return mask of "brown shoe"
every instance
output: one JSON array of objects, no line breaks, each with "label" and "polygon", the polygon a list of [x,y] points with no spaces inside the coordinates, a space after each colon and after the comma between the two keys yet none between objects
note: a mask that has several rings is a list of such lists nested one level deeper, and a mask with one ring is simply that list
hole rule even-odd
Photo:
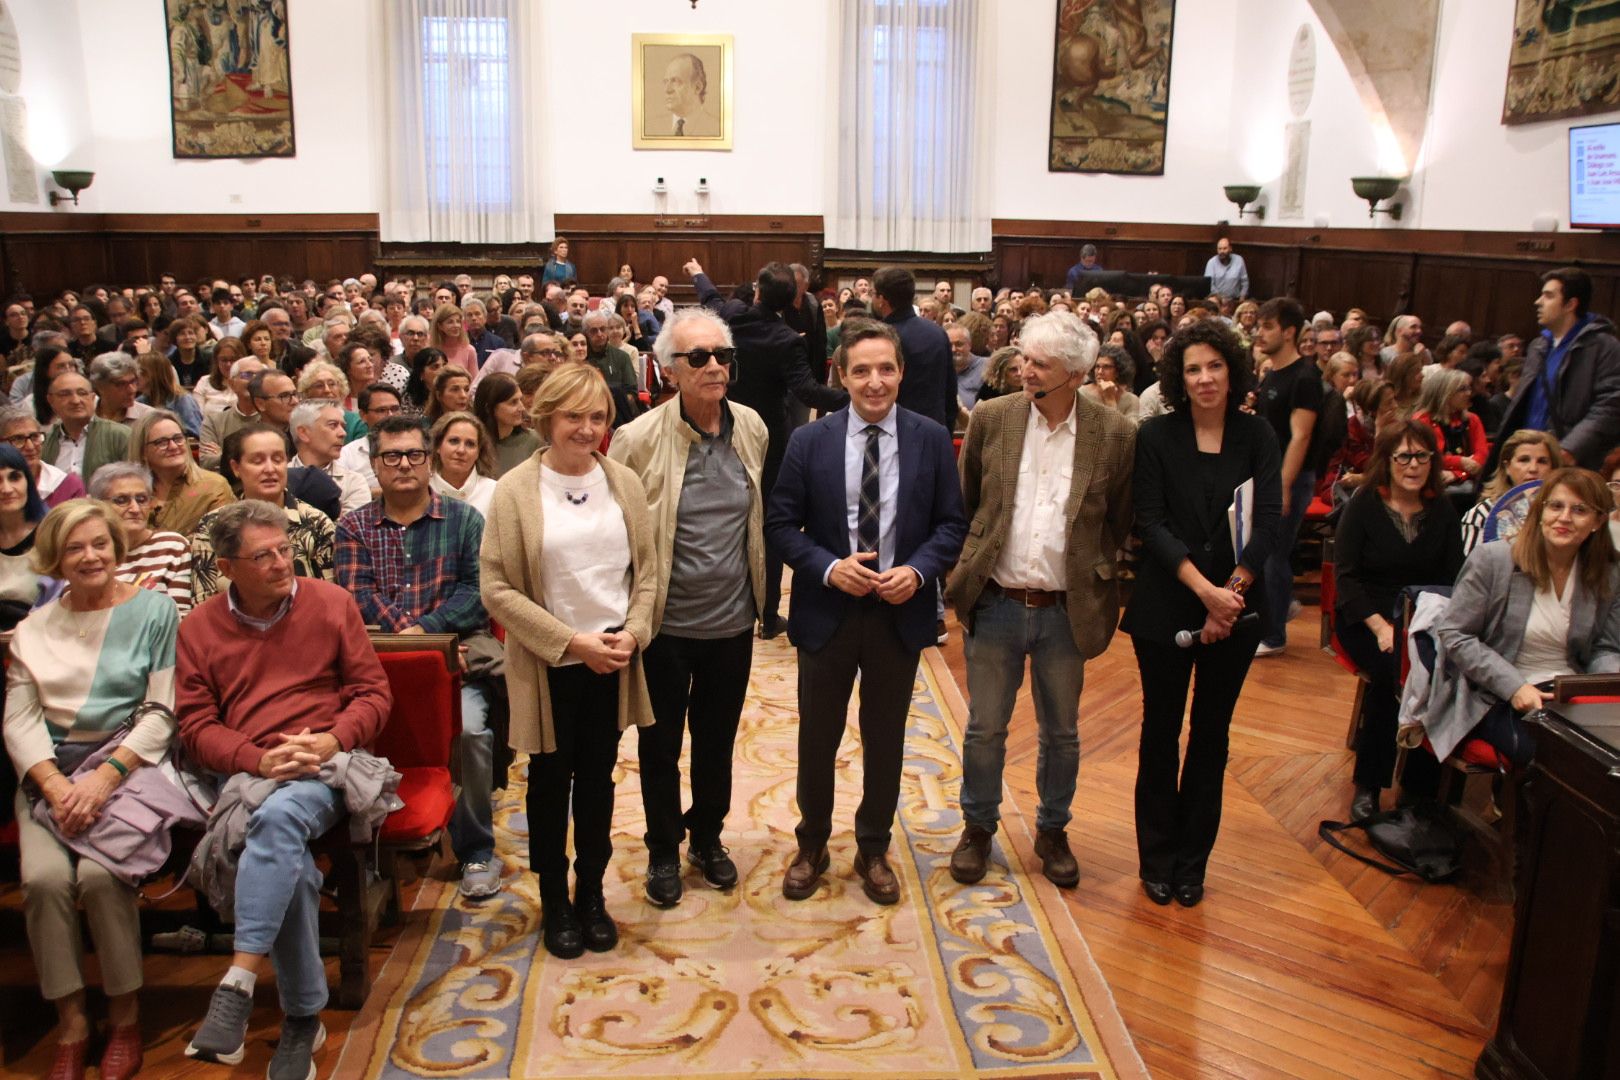
[{"label": "brown shoe", "polygon": [[900,889],[898,880],[887,862],[885,854],[881,853],[869,856],[858,852],[854,860],[854,870],[862,880],[864,892],[873,902],[884,905],[891,905],[898,902]]},{"label": "brown shoe", "polygon": [[1077,861],[1070,850],[1065,832],[1061,829],[1042,829],[1038,831],[1034,847],[1035,854],[1042,859],[1042,873],[1056,885],[1066,888],[1074,887],[1078,882],[1080,873]]},{"label": "brown shoe", "polygon": [[987,871],[989,851],[993,833],[977,825],[967,824],[958,843],[951,856],[950,871],[954,880],[963,884],[972,884],[982,880]]},{"label": "brown shoe", "polygon": [[830,862],[826,847],[822,846],[815,853],[800,848],[785,874],[782,889],[784,897],[795,901],[807,899],[815,892],[821,877],[829,868]]}]

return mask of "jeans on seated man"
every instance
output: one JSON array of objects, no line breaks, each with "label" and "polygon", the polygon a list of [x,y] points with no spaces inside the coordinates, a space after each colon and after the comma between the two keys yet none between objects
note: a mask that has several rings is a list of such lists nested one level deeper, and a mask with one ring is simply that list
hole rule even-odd
[{"label": "jeans on seated man", "polygon": [[307,845],[344,817],[344,792],[316,778],[326,760],[370,743],[385,725],[392,703],[387,680],[354,600],[339,587],[319,580],[295,578],[284,509],[255,499],[222,507],[211,524],[211,541],[230,587],[193,610],[181,627],[177,656],[177,709],[184,748],[202,768],[229,776],[247,774],[277,781],[276,789],[251,812],[236,874],[235,955],[186,1054],[227,1065],[240,1063],[256,980],[273,963],[284,1017],[280,1042],[268,1074],[274,1080],[300,1080],[313,1074],[312,1055],[326,1037],[318,1016],[329,996],[316,927],[322,879]]},{"label": "jeans on seated man", "polygon": [[[465,635],[487,630],[490,622],[480,599],[479,558],[484,522],[480,513],[464,502],[440,496],[429,488],[429,450],[421,423],[413,417],[384,418],[370,433],[371,464],[382,490],[381,498],[342,517],[337,532],[336,579],[354,595],[365,621],[395,634],[450,633]],[[482,687],[462,686],[462,729],[458,741],[460,793],[450,825],[451,846],[462,867],[461,894],[473,900],[490,897],[500,890],[500,866],[494,857],[493,800],[493,736],[488,726],[489,701]]]}]

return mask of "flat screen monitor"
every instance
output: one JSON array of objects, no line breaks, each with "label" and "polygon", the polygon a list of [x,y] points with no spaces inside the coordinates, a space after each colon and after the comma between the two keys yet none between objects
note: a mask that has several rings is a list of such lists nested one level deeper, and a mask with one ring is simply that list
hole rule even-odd
[{"label": "flat screen monitor", "polygon": [[1620,122],[1569,128],[1569,147],[1570,225],[1574,228],[1620,230]]}]

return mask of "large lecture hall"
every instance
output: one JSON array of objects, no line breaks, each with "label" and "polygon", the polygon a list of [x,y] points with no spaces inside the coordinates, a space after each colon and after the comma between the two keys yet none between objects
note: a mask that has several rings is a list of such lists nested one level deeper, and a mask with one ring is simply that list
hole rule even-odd
[{"label": "large lecture hall", "polygon": [[0,0],[0,1080],[496,1080],[1272,1080],[1599,1080],[1620,1077],[1620,12],[1610,0],[175,0]]}]

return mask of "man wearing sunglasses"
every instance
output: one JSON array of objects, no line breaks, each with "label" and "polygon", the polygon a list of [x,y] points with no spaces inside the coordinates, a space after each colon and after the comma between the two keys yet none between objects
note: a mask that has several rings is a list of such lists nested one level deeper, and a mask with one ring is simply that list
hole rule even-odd
[{"label": "man wearing sunglasses", "polygon": [[[848,404],[848,395],[818,383],[811,371],[805,339],[784,322],[783,312],[792,302],[798,287],[789,265],[774,261],[760,270],[755,285],[755,302],[751,305],[739,299],[723,299],[696,259],[689,260],[683,268],[692,278],[701,305],[719,315],[728,325],[736,348],[735,373],[729,392],[730,402],[751,407],[764,422],[769,438],[763,467],[762,491],[773,491],[789,435],[786,399],[790,393],[807,407],[828,414]],[[779,614],[782,563],[767,552],[764,605],[760,613],[762,638],[771,639],[786,627]]]},{"label": "man wearing sunglasses", "polygon": [[[668,319],[655,341],[655,356],[678,395],[619,429],[608,455],[638,473],[647,492],[657,549],[658,589],[651,622],[656,635],[642,657],[655,723],[639,732],[639,760],[649,862],[644,890],[654,906],[671,907],[681,899],[680,845],[689,839],[688,857],[712,888],[729,889],[738,882],[737,870],[720,838],[730,804],[733,745],[747,689],[755,618],[766,593],[761,484],[768,440],[765,424],[753,409],[726,400],[736,354],[726,322],[703,308],[685,308]],[[691,728],[691,808],[682,813],[679,762],[686,727]]]}]

